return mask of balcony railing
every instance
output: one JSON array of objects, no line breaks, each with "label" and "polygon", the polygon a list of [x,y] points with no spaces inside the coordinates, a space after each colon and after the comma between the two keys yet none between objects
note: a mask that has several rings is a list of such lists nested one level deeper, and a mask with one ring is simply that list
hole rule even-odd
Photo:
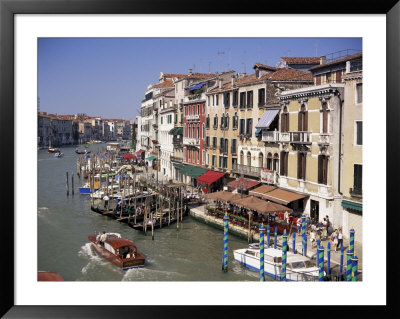
[{"label": "balcony railing", "polygon": [[200,145],[200,139],[196,138],[190,138],[184,137],[183,140],[183,144],[186,145]]},{"label": "balcony railing", "polygon": [[171,155],[170,157],[170,161],[172,162],[176,162],[180,163],[183,162],[183,158],[182,157],[178,157],[174,156]]},{"label": "balcony railing", "polygon": [[279,141],[280,133],[277,131],[267,131],[263,130],[262,133],[262,141],[265,142],[277,142]]},{"label": "balcony railing", "polygon": [[235,164],[237,163],[233,164],[233,172],[237,173],[251,176],[258,177],[261,175],[261,167],[257,167],[239,164]]},{"label": "balcony railing", "polygon": [[279,138],[280,142],[290,142],[290,133],[288,132],[282,132],[279,134]]},{"label": "balcony railing", "polygon": [[186,118],[188,120],[199,120],[200,118],[201,117],[197,114],[193,115],[187,115]]},{"label": "balcony railing", "polygon": [[311,134],[313,133],[309,132],[295,131],[297,132],[289,132],[290,136],[290,143],[297,143],[310,144],[312,143]]}]

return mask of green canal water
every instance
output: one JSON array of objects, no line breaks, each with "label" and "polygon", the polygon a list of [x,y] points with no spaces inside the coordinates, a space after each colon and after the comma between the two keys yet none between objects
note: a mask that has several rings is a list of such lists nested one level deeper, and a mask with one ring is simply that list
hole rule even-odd
[{"label": "green canal water", "polygon": [[[245,268],[233,259],[233,250],[247,246],[247,241],[229,234],[228,272],[224,273],[221,269],[222,264],[223,232],[193,219],[192,217],[185,217],[178,232],[175,224],[155,231],[154,241],[150,234],[145,235],[113,219],[98,214],[90,210],[90,197],[79,194],[79,181],[76,175],[76,160],[79,155],[75,153],[75,147],[64,147],[60,150],[64,153],[64,158],[56,158],[45,150],[38,150],[38,270],[56,271],[67,281],[259,281],[258,273]],[[134,242],[147,260],[144,268],[123,271],[102,258],[95,255],[89,244],[88,235],[102,230],[118,233]],[[75,195],[66,196],[66,172],[74,173],[75,185]],[[86,145],[93,152],[105,147],[104,144]]]}]

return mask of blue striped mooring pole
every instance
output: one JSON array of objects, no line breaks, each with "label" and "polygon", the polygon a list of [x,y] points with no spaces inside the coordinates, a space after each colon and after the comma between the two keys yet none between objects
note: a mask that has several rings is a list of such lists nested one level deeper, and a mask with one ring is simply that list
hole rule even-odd
[{"label": "blue striped mooring pole", "polygon": [[331,249],[331,244],[332,243],[328,242],[327,247],[327,275],[329,278],[330,274],[330,265]]},{"label": "blue striped mooring pole", "polygon": [[296,244],[295,246],[296,240],[296,233],[293,233],[292,236],[292,249],[293,253],[296,253]]},{"label": "blue striped mooring pole", "polygon": [[260,224],[259,230],[260,244],[260,272],[259,270],[260,276],[260,281],[265,281],[264,270],[264,229],[263,224]]},{"label": "blue striped mooring pole", "polygon": [[349,249],[354,255],[354,245],[355,231],[354,229],[350,229],[350,238]]},{"label": "blue striped mooring pole", "polygon": [[277,226],[275,226],[274,233],[274,249],[276,249],[277,245]]},{"label": "blue striped mooring pole", "polygon": [[286,272],[287,254],[287,249],[288,247],[287,242],[287,237],[286,230],[285,228],[284,233],[282,239],[282,254],[281,279],[282,281],[286,281]]},{"label": "blue striped mooring pole", "polygon": [[321,244],[321,246],[318,246],[317,251],[317,258],[319,274],[318,275],[318,281],[323,281],[324,269],[324,248]]},{"label": "blue striped mooring pole", "polygon": [[224,219],[224,227],[223,246],[223,264],[222,268],[224,272],[227,272],[228,270],[228,217],[227,212],[225,212]]},{"label": "blue striped mooring pole", "polygon": [[320,242],[321,242],[319,238],[317,241],[317,247],[316,245],[317,251],[316,265],[318,268],[319,263],[318,262],[318,247],[320,246]]},{"label": "blue striped mooring pole", "polygon": [[354,255],[354,256],[351,257],[352,264],[351,281],[357,281],[358,267],[358,257]]},{"label": "blue striped mooring pole", "polygon": [[267,248],[269,248],[270,242],[270,226],[268,223],[267,228],[267,245],[266,243]]},{"label": "blue striped mooring pole", "polygon": [[304,256],[308,255],[307,254],[307,235],[305,234],[303,238],[304,240]]},{"label": "blue striped mooring pole", "polygon": [[339,279],[341,282],[342,278],[343,268],[344,252],[344,247],[342,243],[341,250],[340,262],[339,275]]},{"label": "blue striped mooring pole", "polygon": [[346,281],[351,281],[352,265],[351,256],[352,258],[353,253],[349,248],[346,253],[347,257],[346,274]]}]

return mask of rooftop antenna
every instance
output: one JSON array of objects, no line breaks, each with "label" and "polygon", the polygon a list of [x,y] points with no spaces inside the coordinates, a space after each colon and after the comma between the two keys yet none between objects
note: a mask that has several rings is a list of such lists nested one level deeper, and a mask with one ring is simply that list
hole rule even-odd
[{"label": "rooftop antenna", "polygon": [[219,57],[219,72],[222,73],[222,68],[221,70],[222,66],[222,59],[221,55],[222,55],[226,52],[221,51],[217,51],[217,53]]},{"label": "rooftop antenna", "polygon": [[229,48],[228,51],[228,71],[230,71],[231,65],[231,48]]}]

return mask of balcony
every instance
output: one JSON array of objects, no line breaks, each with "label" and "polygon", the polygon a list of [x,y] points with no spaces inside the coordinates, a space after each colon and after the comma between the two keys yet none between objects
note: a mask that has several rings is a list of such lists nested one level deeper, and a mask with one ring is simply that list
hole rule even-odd
[{"label": "balcony", "polygon": [[187,115],[186,118],[188,121],[191,120],[199,120],[200,118],[201,117],[197,114],[195,115]]},{"label": "balcony", "polygon": [[305,144],[310,144],[312,143],[311,132],[296,131],[294,132],[289,132],[290,136],[290,143]]},{"label": "balcony", "polygon": [[322,133],[318,135],[318,144],[321,145],[329,145],[331,142],[331,134],[323,133]]},{"label": "balcony", "polygon": [[199,146],[200,144],[200,139],[196,138],[190,138],[184,137],[183,140],[183,144],[186,145],[194,145]]},{"label": "balcony", "polygon": [[182,157],[178,157],[174,156],[171,155],[170,157],[170,161],[172,162],[176,162],[181,163],[183,162],[183,158]]},{"label": "balcony", "polygon": [[267,131],[263,130],[262,133],[262,141],[265,142],[277,142],[279,141],[280,133],[277,131]]},{"label": "balcony", "polygon": [[353,187],[355,188],[350,188],[349,192],[351,196],[355,197],[362,198],[362,189],[357,187]]},{"label": "balcony", "polygon": [[279,141],[282,142],[290,142],[290,133],[288,132],[282,132],[284,133],[280,133],[279,136]]},{"label": "balcony", "polygon": [[235,163],[234,165],[233,163],[233,167],[232,171],[236,173],[247,175],[249,176],[260,177],[261,173],[261,167],[256,167],[245,165]]},{"label": "balcony", "polygon": [[184,97],[184,102],[194,102],[207,99],[206,98],[206,96],[204,92],[203,93],[193,94],[188,95]]}]

